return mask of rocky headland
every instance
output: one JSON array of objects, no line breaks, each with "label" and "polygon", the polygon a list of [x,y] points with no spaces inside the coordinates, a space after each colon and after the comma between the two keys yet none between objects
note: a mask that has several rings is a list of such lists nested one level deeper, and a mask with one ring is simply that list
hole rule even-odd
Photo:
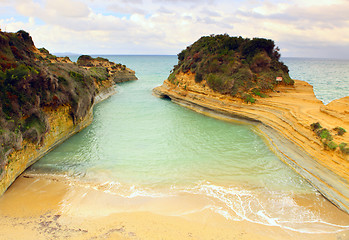
[{"label": "rocky headland", "polygon": [[94,73],[96,77],[101,79],[103,80],[108,78],[112,80],[116,83],[119,83],[128,81],[139,80],[136,76],[134,71],[119,63],[117,64],[108,60],[108,59],[100,57],[94,58],[90,56],[86,55],[83,55],[78,58],[77,64],[82,67],[89,70]]},{"label": "rocky headland", "polygon": [[312,86],[303,81],[291,80],[288,75],[288,69],[279,59],[278,50],[271,40],[234,38],[226,35],[203,37],[178,55],[179,61],[169,77],[162,85],[153,90],[154,95],[163,98],[168,98],[178,104],[209,116],[231,121],[238,121],[254,125],[265,138],[266,142],[282,160],[312,184],[324,196],[341,209],[349,213],[349,150],[347,146],[349,142],[349,135],[345,132],[349,127],[349,97],[342,98],[325,105],[315,97]]},{"label": "rocky headland", "polygon": [[57,57],[51,54],[45,48],[37,49],[28,33],[21,30],[16,33],[0,32],[0,194],[1,196],[17,177],[28,167],[34,163],[56,146],[74,134],[80,131],[91,123],[93,118],[93,105],[107,98],[115,93],[115,83],[131,80],[137,80],[135,72],[123,65],[114,63],[104,58],[94,58],[84,55],[79,58],[78,63],[74,63],[67,57]]}]

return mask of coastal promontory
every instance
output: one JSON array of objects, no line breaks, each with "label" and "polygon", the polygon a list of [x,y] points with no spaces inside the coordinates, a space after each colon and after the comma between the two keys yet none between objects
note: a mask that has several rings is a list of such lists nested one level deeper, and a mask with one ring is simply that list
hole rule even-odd
[{"label": "coastal promontory", "polygon": [[209,116],[231,121],[238,121],[255,126],[263,136],[266,142],[282,160],[315,187],[323,195],[342,210],[349,212],[349,150],[348,146],[349,138],[347,131],[349,127],[348,116],[349,102],[348,97],[336,100],[326,105],[316,98],[311,85],[303,81],[290,79],[288,67],[280,61],[279,49],[275,45],[274,41],[260,38],[248,39],[240,37],[231,37],[225,34],[203,37],[178,54],[178,63],[162,86],[153,89],[154,95],[163,98],[168,98],[178,104]]},{"label": "coastal promontory", "polygon": [[57,57],[51,54],[44,48],[36,48],[30,35],[22,30],[15,33],[0,32],[0,196],[20,174],[28,167],[56,146],[91,123],[93,114],[92,109],[94,104],[110,96],[115,93],[115,83],[131,80],[137,80],[135,72],[123,65],[114,63],[104,58],[95,58],[85,55],[81,56],[76,64],[67,57]]}]

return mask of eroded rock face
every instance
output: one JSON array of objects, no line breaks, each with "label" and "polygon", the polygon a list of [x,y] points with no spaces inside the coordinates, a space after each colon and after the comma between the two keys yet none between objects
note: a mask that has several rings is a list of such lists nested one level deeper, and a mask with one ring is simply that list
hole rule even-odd
[{"label": "eroded rock face", "polygon": [[337,118],[338,118],[342,119],[345,123],[349,124],[349,96],[334,100],[326,105],[325,105],[320,108],[322,112],[326,113]]},{"label": "eroded rock face", "polygon": [[[228,120],[235,118],[254,124],[264,133],[271,146],[282,160],[316,187],[319,191],[336,205],[349,213],[349,134],[345,134],[345,129],[349,130],[349,97],[334,101],[326,106],[315,97],[312,86],[305,82],[290,79],[288,67],[279,61],[280,55],[277,48],[272,40],[256,38],[252,39],[244,39],[240,37],[231,37],[225,34],[203,37],[178,54],[178,63],[162,86],[158,87],[153,90],[154,95],[163,98],[169,98],[176,103],[207,115]],[[319,126],[316,130],[311,126]]]},{"label": "eroded rock face", "polygon": [[134,71],[127,68],[123,70],[121,70],[113,75],[113,81],[116,83],[126,82],[129,81],[137,80],[139,79],[135,76],[135,72]]},{"label": "eroded rock face", "polygon": [[208,88],[205,79],[198,84],[195,80],[195,74],[188,72],[186,73],[177,73],[174,81],[165,80],[163,84],[153,90],[154,95],[164,98],[169,98],[176,103],[207,115],[228,120],[232,118],[243,120],[256,125],[258,129],[262,131],[270,142],[270,146],[277,152],[279,157],[307,180],[332,202],[343,210],[349,213],[349,155],[345,154],[337,147],[334,151],[324,147],[324,140],[315,134],[309,126],[317,121],[332,134],[333,140],[336,144],[349,143],[349,133],[339,136],[335,131],[336,126],[349,130],[348,113],[348,97],[336,100],[325,106],[322,102],[315,97],[312,86],[306,82],[295,80],[294,86],[279,85],[264,98],[256,96],[256,102],[252,104],[230,95],[225,95]]},{"label": "eroded rock face", "polygon": [[0,31],[0,195],[6,190],[19,174],[58,144],[91,123],[92,119],[92,108],[95,102],[100,101],[115,93],[114,85],[114,78],[119,78],[123,80],[135,78],[134,72],[123,65],[114,63],[102,58],[81,57],[82,66],[75,64],[67,57],[57,57],[51,54],[45,48],[37,49],[28,33],[21,31],[14,34]]},{"label": "eroded rock face", "polygon": [[80,56],[77,62],[78,65],[90,70],[95,73],[95,76],[100,79],[108,79],[112,80],[116,83],[127,82],[125,81],[139,80],[136,76],[134,71],[121,64],[117,64],[108,60],[109,59],[99,57],[95,58],[90,57],[92,56],[85,55],[81,55],[83,56]]}]

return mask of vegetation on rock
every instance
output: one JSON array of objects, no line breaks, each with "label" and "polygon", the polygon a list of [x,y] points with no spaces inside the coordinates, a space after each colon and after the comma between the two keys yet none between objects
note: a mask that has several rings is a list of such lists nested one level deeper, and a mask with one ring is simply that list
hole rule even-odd
[{"label": "vegetation on rock", "polygon": [[[15,33],[0,32],[0,169],[2,174],[3,168],[7,163],[6,158],[11,152],[22,148],[22,141],[25,139],[36,144],[42,143],[45,135],[50,129],[45,109],[54,109],[60,106],[65,105],[70,107],[70,113],[75,124],[85,117],[93,104],[95,95],[99,86],[96,82],[106,81],[111,82],[110,75],[117,73],[119,68],[124,70],[125,66],[120,64],[114,64],[114,70],[112,74],[108,72],[105,67],[87,69],[71,62],[68,57],[62,58],[57,57],[49,53],[49,51],[43,48],[39,49],[35,47],[31,37],[27,32],[22,30]],[[98,58],[94,59],[88,56],[78,59],[81,61],[88,59],[98,63],[108,61],[107,59]]]},{"label": "vegetation on rock", "polygon": [[195,73],[195,81],[199,83],[205,80],[210,88],[223,94],[228,94],[242,98],[249,102],[254,102],[253,98],[250,94],[262,97],[268,96],[263,93],[274,89],[274,86],[279,83],[276,77],[282,78],[282,84],[294,85],[294,81],[290,78],[287,66],[280,62],[280,55],[273,40],[258,38],[251,39],[239,37],[232,37],[226,34],[223,35],[214,35],[202,37],[196,42],[178,54],[178,65],[175,65],[173,70],[168,79],[170,82],[175,83],[177,73],[182,72],[186,73],[189,72]]},{"label": "vegetation on rock", "polygon": [[349,154],[349,147],[346,146],[349,144],[345,143],[341,143],[340,145],[339,143],[339,147],[342,153],[345,154]]},{"label": "vegetation on rock", "polygon": [[99,81],[103,81],[108,78],[111,77],[114,82],[116,83],[133,80],[137,80],[137,77],[135,76],[135,72],[125,67],[126,66],[119,63],[117,64],[108,60],[108,59],[100,57],[94,58],[90,56],[86,55],[81,55],[78,59],[77,63],[78,65],[87,69],[91,72],[92,76],[96,78]]},{"label": "vegetation on rock", "polygon": [[[349,148],[346,147],[348,143],[342,143],[338,145],[338,144],[333,141],[333,137],[331,133],[327,128],[323,128],[319,122],[315,122],[317,123],[312,123],[310,126],[311,130],[319,137],[325,149],[334,150],[338,147],[343,154],[349,154]],[[336,135],[340,136],[345,135],[343,134],[347,131],[343,128],[341,127],[337,127],[332,130],[336,132]]]},{"label": "vegetation on rock", "polygon": [[337,132],[337,135],[341,136],[345,134],[346,132],[346,130],[344,128],[340,127],[335,127],[337,128],[332,129]]},{"label": "vegetation on rock", "polygon": [[315,122],[317,123],[312,123],[310,126],[313,132],[314,131],[315,131],[321,128],[322,128],[322,127],[319,122]]}]

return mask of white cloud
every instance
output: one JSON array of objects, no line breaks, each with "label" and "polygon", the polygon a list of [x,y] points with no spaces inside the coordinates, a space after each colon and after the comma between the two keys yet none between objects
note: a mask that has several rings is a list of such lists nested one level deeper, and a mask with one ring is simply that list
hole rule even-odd
[{"label": "white cloud", "polygon": [[[53,51],[63,52],[68,51],[89,53],[116,53],[175,54],[198,39],[202,35],[225,33],[246,37],[264,37],[273,39],[287,55],[300,54],[305,53],[303,46],[313,50],[308,53],[321,52],[327,45],[331,48],[336,45],[343,48],[349,49],[349,22],[347,16],[349,9],[349,2],[345,0],[275,0],[263,1],[257,0],[235,1],[224,0],[220,1],[207,0],[203,1],[195,0],[120,0],[116,1],[108,0],[89,0],[83,1],[73,0],[0,0],[5,9],[0,9],[0,13],[12,8],[19,14],[12,19],[6,18],[0,20],[1,26],[6,25],[8,30],[15,31],[19,29],[24,29],[30,32],[35,41]],[[322,51],[328,55],[330,51]]]},{"label": "white cloud", "polygon": [[86,17],[89,15],[90,11],[87,6],[86,4],[81,1],[73,0],[46,0],[45,9],[46,10],[48,15],[52,15],[64,17],[69,17],[73,18]]}]

